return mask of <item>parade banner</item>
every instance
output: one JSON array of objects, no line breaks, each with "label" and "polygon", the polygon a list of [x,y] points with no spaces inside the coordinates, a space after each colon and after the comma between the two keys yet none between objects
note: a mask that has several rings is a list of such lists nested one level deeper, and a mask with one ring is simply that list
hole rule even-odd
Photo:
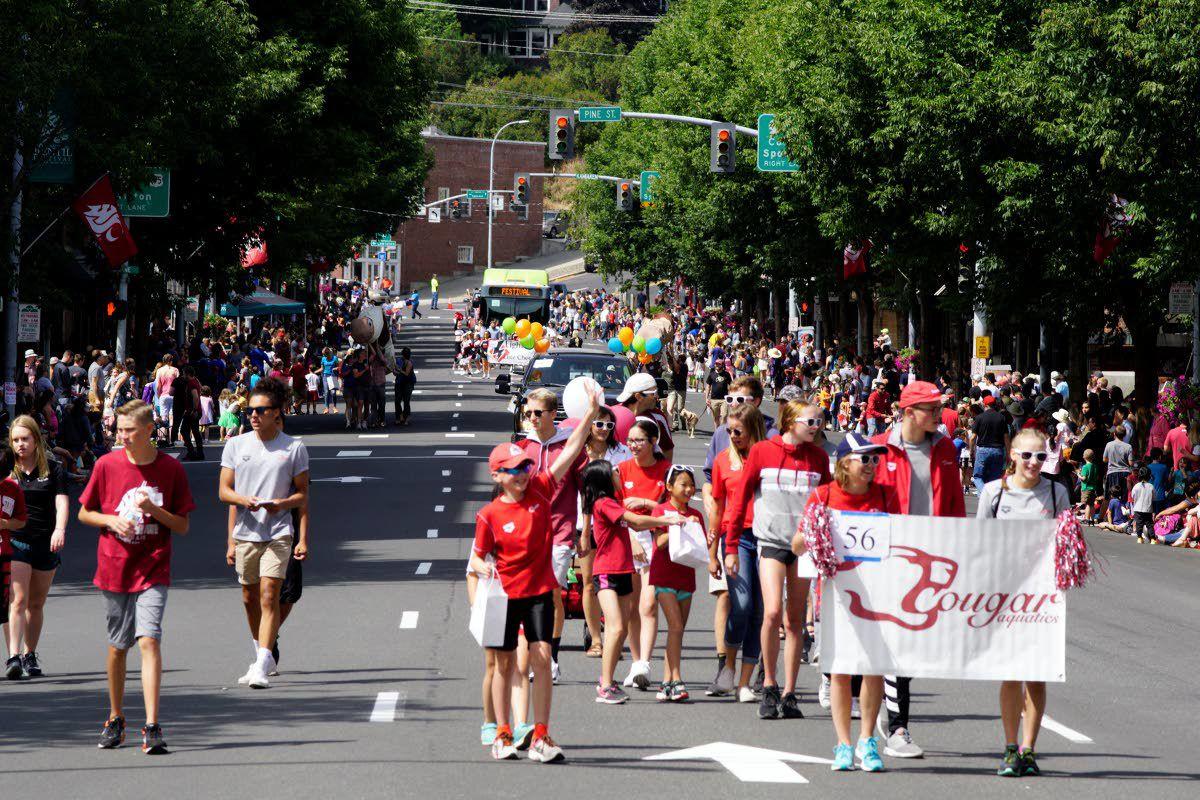
[{"label": "parade banner", "polygon": [[821,670],[839,674],[885,674],[948,679],[1065,681],[1066,600],[1055,584],[1055,522],[937,518],[866,514],[834,519],[832,540],[843,560],[834,579],[825,581],[821,625]]}]

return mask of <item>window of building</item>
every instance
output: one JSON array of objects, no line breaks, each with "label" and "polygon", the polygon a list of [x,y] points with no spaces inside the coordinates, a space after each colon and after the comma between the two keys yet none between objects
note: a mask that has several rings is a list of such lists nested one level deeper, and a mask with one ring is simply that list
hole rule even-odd
[{"label": "window of building", "polygon": [[449,187],[438,187],[437,200],[439,201],[443,201],[447,199],[450,195],[450,191]]},{"label": "window of building", "polygon": [[531,51],[531,56],[535,58],[542,58],[546,57],[547,40],[547,31],[544,29],[535,29],[530,32],[531,36],[531,41],[530,45]]},{"label": "window of building", "polygon": [[[468,218],[471,217],[472,211],[472,203],[471,199],[466,197],[462,199],[462,213],[464,218]],[[462,188],[459,193],[465,194],[468,192],[468,188]]]},{"label": "window of building", "polygon": [[542,12],[547,12],[549,9],[549,0],[527,0],[527,10]]},{"label": "window of building", "polygon": [[473,265],[474,261],[474,250],[473,246],[458,246],[457,251],[457,263],[465,265]]},{"label": "window of building", "polygon": [[529,31],[526,29],[509,30],[507,37],[507,48],[509,57],[520,58],[528,57],[528,35]]},{"label": "window of building", "polygon": [[495,36],[491,33],[480,33],[478,37],[481,53],[485,55],[490,55],[493,51],[495,44]]}]

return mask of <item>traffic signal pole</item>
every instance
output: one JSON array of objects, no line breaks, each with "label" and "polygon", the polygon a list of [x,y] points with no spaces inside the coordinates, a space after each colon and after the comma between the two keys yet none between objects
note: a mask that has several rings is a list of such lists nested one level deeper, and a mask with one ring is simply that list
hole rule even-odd
[{"label": "traffic signal pole", "polygon": [[490,269],[493,265],[492,257],[493,253],[493,222],[494,214],[492,204],[492,198],[494,187],[494,156],[496,143],[503,130],[510,126],[529,123],[531,120],[523,119],[505,123],[496,133],[492,140],[490,149],[489,164],[487,211],[487,250],[486,267]]},{"label": "traffic signal pole", "polygon": [[[682,115],[647,112],[635,112],[621,110],[621,118],[655,119],[659,120],[686,123],[709,128],[728,124],[723,121]],[[757,129],[741,126],[733,126],[738,133],[751,137],[757,140],[759,135]]]}]

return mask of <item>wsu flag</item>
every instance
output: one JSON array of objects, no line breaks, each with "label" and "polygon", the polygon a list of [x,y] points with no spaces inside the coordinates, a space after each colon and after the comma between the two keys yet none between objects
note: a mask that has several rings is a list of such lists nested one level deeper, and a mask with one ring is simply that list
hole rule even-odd
[{"label": "wsu flag", "polygon": [[873,245],[872,240],[866,239],[850,243],[843,250],[843,279],[848,280],[858,275],[865,275],[867,271],[866,256]]},{"label": "wsu flag", "polygon": [[109,175],[105,174],[72,203],[72,207],[92,232],[112,268],[117,268],[137,254],[138,250],[125,221],[119,210]]}]

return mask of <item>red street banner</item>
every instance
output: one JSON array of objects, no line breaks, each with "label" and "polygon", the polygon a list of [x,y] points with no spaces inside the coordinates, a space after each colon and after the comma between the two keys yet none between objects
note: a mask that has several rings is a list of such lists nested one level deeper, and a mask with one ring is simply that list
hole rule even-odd
[{"label": "red street banner", "polygon": [[867,271],[866,256],[873,245],[872,240],[866,239],[848,244],[843,250],[843,279],[848,280],[858,275],[865,275]]},{"label": "red street banner", "polygon": [[266,263],[268,259],[267,244],[265,240],[256,235],[247,242],[243,249],[243,255],[241,261],[241,265],[245,270]]},{"label": "red street banner", "polygon": [[92,232],[112,268],[117,268],[138,253],[137,247],[119,210],[109,175],[105,174],[93,184],[71,206]]}]

